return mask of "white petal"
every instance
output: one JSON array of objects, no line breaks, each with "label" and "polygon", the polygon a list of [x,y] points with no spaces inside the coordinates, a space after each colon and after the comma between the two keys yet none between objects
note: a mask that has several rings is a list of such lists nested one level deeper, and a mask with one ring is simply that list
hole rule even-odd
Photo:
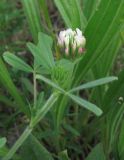
[{"label": "white petal", "polygon": [[80,46],[84,47],[86,43],[86,40],[84,36],[77,36],[76,34],[75,39],[76,43],[78,47]]},{"label": "white petal", "polygon": [[69,36],[66,36],[64,40],[66,47],[70,46],[69,45],[69,40],[70,40]]},{"label": "white petal", "polygon": [[64,44],[64,40],[63,42],[58,36],[58,44],[61,48]]},{"label": "white petal", "polygon": [[78,28],[76,28],[76,31],[78,36],[82,36],[82,31]]}]

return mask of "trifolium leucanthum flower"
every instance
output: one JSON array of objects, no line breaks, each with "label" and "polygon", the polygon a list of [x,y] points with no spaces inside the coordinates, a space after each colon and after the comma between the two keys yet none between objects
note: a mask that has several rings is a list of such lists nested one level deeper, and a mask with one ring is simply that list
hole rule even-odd
[{"label": "trifolium leucanthum flower", "polygon": [[77,55],[75,54],[81,55],[85,50],[86,39],[85,38],[83,35],[81,30],[77,28],[76,29],[76,30],[69,29],[61,31],[59,34],[58,39],[58,44],[59,48],[63,50],[64,53],[65,51],[65,55],[68,56],[70,55],[74,57],[75,56]]}]

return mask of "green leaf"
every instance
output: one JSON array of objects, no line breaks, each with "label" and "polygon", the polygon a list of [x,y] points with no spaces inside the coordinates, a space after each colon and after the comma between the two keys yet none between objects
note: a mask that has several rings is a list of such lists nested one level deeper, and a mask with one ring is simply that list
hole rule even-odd
[{"label": "green leaf", "polygon": [[49,69],[47,62],[46,64],[43,58],[41,57],[41,53],[39,52],[41,52],[37,46],[32,43],[28,42],[30,43],[27,43],[27,46],[28,48],[31,52],[34,57],[34,67],[36,70],[39,66],[40,67],[41,64],[43,66],[47,69]]},{"label": "green leaf", "polygon": [[[104,77],[110,74],[108,73],[111,73],[112,67],[114,62],[116,58],[118,53],[119,53],[119,50],[122,44],[120,37],[120,34],[118,30],[117,33],[111,40],[104,51],[102,52],[104,52],[102,57],[100,58],[96,64],[92,69],[93,75],[95,79],[98,79],[100,77]],[[102,86],[97,88],[92,92],[95,92],[91,95],[93,95],[92,100],[93,98],[95,102],[96,100],[98,104],[101,104],[104,94],[105,88],[106,87]]]},{"label": "green leaf", "polygon": [[25,14],[28,21],[29,27],[34,41],[37,43],[38,39],[38,32],[44,31],[44,27],[42,25],[41,21],[40,10],[37,0],[33,1],[35,0],[22,0],[22,2],[24,9]]},{"label": "green leaf", "polygon": [[105,121],[102,124],[106,126],[104,130],[102,128],[103,136],[103,141],[104,141],[106,146],[106,150],[112,149],[116,147],[115,142],[117,141],[118,144],[118,136],[117,136],[119,132],[120,128],[121,125],[123,121],[124,107],[124,69],[118,76],[118,81],[113,82],[110,86],[105,95],[102,102],[102,105],[101,105],[104,112]]},{"label": "green leaf", "polygon": [[25,103],[22,98],[18,90],[12,81],[12,79],[11,79],[7,69],[3,62],[1,58],[0,59],[0,81],[5,88],[10,94],[14,99],[16,103],[17,108],[18,108],[23,112],[29,116],[29,111],[27,107],[26,108]]},{"label": "green leaf", "polygon": [[3,157],[7,154],[8,150],[9,149],[5,146],[1,148],[0,149],[0,159],[2,159],[2,157]]},{"label": "green leaf", "polygon": [[42,12],[44,16],[44,18],[48,27],[48,28],[52,30],[53,28],[52,29],[52,24],[49,13],[47,5],[47,1],[45,0],[39,0],[39,3],[41,7]]},{"label": "green leaf", "polygon": [[73,92],[78,91],[84,89],[86,89],[98,86],[111,82],[115,80],[119,80],[118,79],[117,77],[105,77],[107,78],[103,78],[90,82],[84,84],[79,86],[79,87],[74,88],[68,92]]},{"label": "green leaf", "polygon": [[15,68],[26,72],[32,72],[33,70],[31,67],[18,57],[13,54],[9,52],[5,52],[3,56],[4,60],[9,64]]},{"label": "green leaf", "polygon": [[[117,147],[118,147],[118,149],[120,160],[123,160],[124,158],[124,127],[123,123],[122,123],[119,135]],[[123,120],[122,119],[122,121],[123,121]]]},{"label": "green leaf", "polygon": [[55,65],[54,60],[54,58],[52,52],[52,45],[53,41],[51,37],[41,32],[38,34],[38,47],[40,51],[41,55],[41,58],[43,58],[43,60],[47,63],[50,68],[54,66]]},{"label": "green leaf", "polygon": [[6,155],[3,159],[4,160],[10,160],[19,148],[29,136],[31,133],[36,124],[43,118],[55,103],[58,98],[58,93],[56,93],[54,92],[46,102],[43,107],[39,110],[38,109],[37,113],[35,117],[32,117],[30,124],[24,131],[17,141],[15,143],[13,146]]},{"label": "green leaf", "polygon": [[45,102],[44,92],[40,92],[42,93],[39,93],[37,100],[37,109],[43,108],[42,107]]},{"label": "green leaf", "polygon": [[70,125],[68,124],[63,124],[63,127],[73,135],[76,136],[80,136],[80,133],[74,128]]},{"label": "green leaf", "polygon": [[86,28],[84,35],[85,35],[87,40],[87,44],[86,46],[87,52],[79,63],[78,68],[77,66],[76,72],[74,76],[75,77],[74,82],[76,84],[77,84],[81,81],[88,71],[88,70],[94,66],[101,56],[102,57],[104,54],[103,50],[104,51],[113,37],[120,31],[120,27],[122,24],[122,20],[124,16],[123,14],[124,6],[124,1],[122,0],[115,1],[111,0],[110,1],[106,0],[102,1],[101,2],[98,9],[92,17],[89,22]]},{"label": "green leaf", "polygon": [[[119,73],[118,77],[118,81],[116,81],[112,83],[107,91],[107,92],[104,97],[102,102],[102,106],[105,112],[108,112],[111,107],[113,108],[113,105],[117,104],[119,100],[119,97],[124,97],[124,91],[123,93],[124,87],[124,70],[123,70]],[[108,106],[112,106],[110,107],[108,109]]]},{"label": "green leaf", "polygon": [[98,144],[93,148],[91,152],[85,160],[106,160],[106,158],[104,152],[103,147],[101,143]]},{"label": "green leaf", "polygon": [[12,148],[11,148],[2,160],[10,160],[14,155],[17,150],[23,143],[28,137],[31,133],[32,132],[32,128],[31,128],[28,126],[24,131],[17,141],[15,143]]},{"label": "green leaf", "polygon": [[87,21],[81,9],[80,5],[80,1],[78,0],[54,0],[55,3],[57,7],[58,8],[61,15],[65,22],[67,27],[74,28],[72,29],[78,28],[82,29],[84,31],[85,28],[87,24]]},{"label": "green leaf", "polygon": [[7,140],[6,139],[5,137],[1,138],[0,139],[0,148],[4,147],[4,145],[5,145]]},{"label": "green leaf", "polygon": [[83,2],[83,8],[84,14],[88,20],[90,19],[98,8],[99,4],[101,0],[94,0],[90,1],[86,0],[82,0]]},{"label": "green leaf", "polygon": [[106,47],[104,51],[102,52],[104,52],[102,57],[101,57],[93,68],[93,73],[95,78],[99,78],[100,77],[105,76],[111,71],[112,67],[113,64],[117,56],[117,54],[120,52],[118,52],[122,44],[121,37],[120,39],[120,35],[121,29],[120,32],[118,30],[117,32],[115,36],[114,36]]},{"label": "green leaf", "polygon": [[9,99],[11,98],[4,95],[0,94],[0,102],[1,102],[5,104],[9,107],[9,106],[14,107],[14,104],[12,100]]},{"label": "green leaf", "polygon": [[38,36],[38,44],[37,46],[31,43],[27,43],[27,46],[33,55],[35,60],[35,68],[36,68],[41,65],[46,69],[48,70],[52,70],[50,69],[55,65],[54,58],[52,54],[52,38],[49,36],[45,34],[41,33],[39,33]]},{"label": "green leaf", "polygon": [[102,110],[95,105],[81,98],[71,94],[67,94],[70,98],[82,107],[83,107],[87,109],[92,112],[98,116],[100,116],[102,114]]},{"label": "green leaf", "polygon": [[70,160],[70,158],[68,156],[67,150],[65,150],[59,153],[59,160]]},{"label": "green leaf", "polygon": [[24,160],[29,160],[27,159],[34,160],[53,160],[52,156],[42,144],[31,134],[25,142],[21,148],[21,156],[23,159]]},{"label": "green leaf", "polygon": [[31,93],[33,96],[34,92],[33,89],[33,85],[28,78],[21,78],[21,80],[24,85],[25,89]]}]

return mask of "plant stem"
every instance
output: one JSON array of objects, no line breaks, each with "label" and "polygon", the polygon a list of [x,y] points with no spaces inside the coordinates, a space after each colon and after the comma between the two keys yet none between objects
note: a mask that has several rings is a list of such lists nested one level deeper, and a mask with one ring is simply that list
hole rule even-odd
[{"label": "plant stem", "polygon": [[16,152],[19,147],[20,147],[30,134],[32,132],[33,128],[27,127],[20,137],[9,151],[7,154],[2,160],[10,160],[12,157]]},{"label": "plant stem", "polygon": [[41,109],[41,111],[40,109],[37,115],[36,115],[34,119],[33,118],[30,124],[31,127],[34,127],[45,115],[51,108],[56,101],[57,101],[58,97],[59,94],[55,92],[55,93],[52,94],[49,98],[45,104]]},{"label": "plant stem", "polygon": [[31,133],[33,129],[37,124],[46,114],[51,108],[58,98],[58,96],[59,94],[55,92],[55,93],[52,94],[41,109],[35,117],[30,123],[29,125],[25,130],[20,137],[15,143],[12,148],[11,148],[7,154],[2,160],[10,160],[16,152],[18,149],[23,143]]},{"label": "plant stem", "polygon": [[[75,119],[74,117],[75,126],[77,129],[78,116],[79,109],[79,105],[77,104],[75,104],[74,108],[75,106]],[[76,95],[79,96],[79,90]]]}]

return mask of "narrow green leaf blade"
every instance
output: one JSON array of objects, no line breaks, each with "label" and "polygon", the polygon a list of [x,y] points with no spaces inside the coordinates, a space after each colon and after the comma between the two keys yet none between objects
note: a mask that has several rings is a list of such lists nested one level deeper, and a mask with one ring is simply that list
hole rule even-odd
[{"label": "narrow green leaf blade", "polygon": [[68,156],[67,150],[65,150],[59,153],[59,160],[70,160],[70,158]]},{"label": "narrow green leaf blade", "polygon": [[118,78],[113,76],[109,77],[102,78],[94,81],[89,82],[79,86],[79,87],[74,88],[68,92],[73,92],[78,91],[84,89],[92,88],[98,86],[111,82],[115,80],[118,80]]},{"label": "narrow green leaf blade", "polygon": [[83,6],[84,15],[87,17],[88,21],[93,15],[98,8],[98,6],[101,0],[94,0],[90,1],[86,0],[82,0],[83,2],[83,4],[84,8]]},{"label": "narrow green leaf blade", "polygon": [[33,1],[35,0],[22,0],[22,2],[24,10],[29,26],[33,39],[37,44],[38,38],[38,32],[44,31],[44,27],[42,25],[41,21],[40,10],[37,0]]},{"label": "narrow green leaf blade", "polygon": [[112,68],[114,62],[117,56],[117,54],[120,52],[118,52],[123,42],[121,40],[120,33],[121,32],[122,28],[121,27],[120,32],[119,31],[118,29],[116,35],[114,36],[108,44],[103,52],[103,56],[101,57],[100,58],[93,68],[92,67],[93,73],[95,78],[107,76],[105,75],[108,75]]},{"label": "narrow green leaf blade", "polygon": [[98,116],[100,116],[102,114],[102,110],[95,105],[81,98],[71,94],[68,94],[68,96],[78,104],[83,107],[87,109],[92,112]]},{"label": "narrow green leaf blade", "polygon": [[[104,49],[102,55],[104,56],[100,57],[100,58],[95,65],[94,67],[93,65],[92,71],[94,79],[98,79],[100,77],[104,77],[110,75],[111,71],[112,70],[113,70],[114,61],[115,61],[119,52],[119,50],[122,44],[122,42],[120,38],[120,34],[118,30],[117,29],[117,34],[113,37],[106,47],[105,51]],[[95,88],[96,89],[92,92],[94,92],[92,97],[94,100],[95,101],[99,104],[101,104],[104,94],[105,88],[104,86],[99,86],[101,87]]]},{"label": "narrow green leaf blade", "polygon": [[1,138],[0,139],[0,148],[4,147],[4,145],[5,145],[7,140],[6,139],[5,137]]},{"label": "narrow green leaf blade", "polygon": [[[91,67],[92,68],[99,59],[99,58],[103,56],[104,52],[102,51],[104,51],[111,40],[120,30],[120,26],[121,26],[123,21],[122,20],[124,17],[123,13],[124,5],[124,1],[122,0],[115,1],[111,0],[103,0],[105,1],[101,1],[101,2],[98,9],[90,20],[87,26],[85,31],[85,35],[87,39],[87,43],[86,48],[87,48],[87,52],[79,63],[78,68],[77,66],[74,82],[76,84],[78,84],[82,79],[88,71]],[[82,69],[83,67],[83,71]]]},{"label": "narrow green leaf blade", "polygon": [[[119,73],[118,77],[118,81],[116,81],[112,83],[104,96],[102,103],[102,108],[103,106],[104,111],[108,112],[108,110],[112,108],[113,110],[113,105],[117,104],[119,99],[119,97],[120,97],[124,98],[124,70],[123,70]],[[109,105],[109,109],[108,107]]]},{"label": "narrow green leaf blade", "polygon": [[80,1],[76,0],[54,0],[54,1],[56,5],[59,10],[59,11],[67,26],[72,28],[74,29],[78,27],[79,28],[83,30],[83,32],[87,24],[87,21],[81,9],[80,5]]},{"label": "narrow green leaf blade", "polygon": [[39,159],[48,160],[53,160],[52,156],[47,150],[36,138],[36,137],[31,134],[25,142],[21,148],[21,156],[23,159],[24,160],[30,159],[33,160],[33,159],[36,160],[41,160]]},{"label": "narrow green leaf blade", "polygon": [[46,0],[38,0],[41,7],[42,13],[44,14],[44,18],[46,22],[49,29],[52,29],[52,24],[49,13],[48,6],[46,5],[48,5]]},{"label": "narrow green leaf blade", "polygon": [[101,143],[98,144],[93,148],[91,152],[86,159],[87,160],[106,160],[106,158],[104,152],[103,147]]},{"label": "narrow green leaf blade", "polygon": [[63,124],[63,127],[69,132],[73,135],[76,136],[80,136],[80,134],[77,129],[76,129],[70,125],[68,124]]},{"label": "narrow green leaf blade", "polygon": [[9,64],[15,68],[19,70],[21,70],[27,72],[32,72],[33,70],[30,66],[21,59],[13,54],[9,52],[5,52],[3,56],[4,60]]},{"label": "narrow green leaf blade", "polygon": [[11,77],[10,76],[6,67],[1,58],[0,59],[0,81],[1,83],[10,94],[14,99],[16,103],[17,108],[18,108],[22,111],[29,116],[29,111],[25,104],[25,103],[22,98],[20,94],[18,89],[16,87],[12,81]]}]

